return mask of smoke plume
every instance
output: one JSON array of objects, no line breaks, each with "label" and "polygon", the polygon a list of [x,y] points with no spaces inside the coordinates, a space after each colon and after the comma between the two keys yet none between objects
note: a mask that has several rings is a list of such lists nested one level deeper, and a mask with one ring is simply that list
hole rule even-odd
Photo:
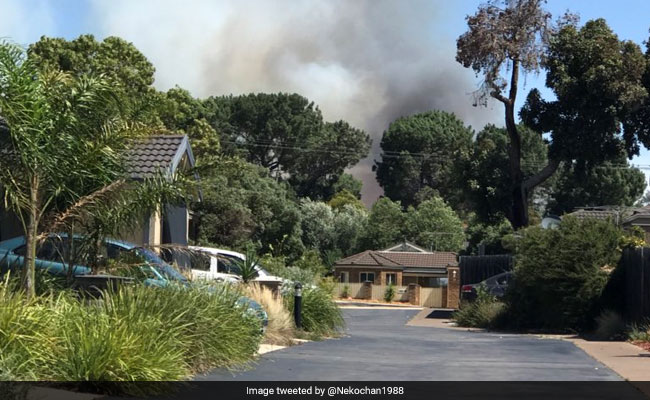
[{"label": "smoke plume", "polygon": [[449,33],[449,19],[454,18],[462,26],[464,14],[457,13],[452,2],[421,0],[400,1],[362,0],[332,0],[317,2],[309,0],[260,1],[146,1],[114,0],[93,3],[94,19],[102,34],[120,36],[134,43],[157,67],[156,86],[164,90],[179,84],[199,97],[256,92],[297,92],[318,104],[326,120],[343,119],[366,131],[373,140],[372,154],[350,170],[364,182],[363,199],[366,204],[372,203],[381,193],[370,167],[378,157],[381,135],[391,121],[400,116],[438,108],[456,114],[467,123],[479,129],[487,122],[499,122],[500,108],[473,108],[470,93],[477,86],[473,72],[463,69],[455,60],[455,37]]}]

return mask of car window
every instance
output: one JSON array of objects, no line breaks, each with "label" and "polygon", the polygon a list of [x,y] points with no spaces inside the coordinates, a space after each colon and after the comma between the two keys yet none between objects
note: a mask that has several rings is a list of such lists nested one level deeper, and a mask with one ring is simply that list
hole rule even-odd
[{"label": "car window", "polygon": [[228,255],[220,254],[218,260],[218,272],[228,273],[230,274],[241,275],[241,271],[238,264],[242,261],[237,257]]},{"label": "car window", "polygon": [[206,271],[210,270],[212,256],[203,252],[196,252],[192,254],[191,264],[191,268],[195,270]]}]

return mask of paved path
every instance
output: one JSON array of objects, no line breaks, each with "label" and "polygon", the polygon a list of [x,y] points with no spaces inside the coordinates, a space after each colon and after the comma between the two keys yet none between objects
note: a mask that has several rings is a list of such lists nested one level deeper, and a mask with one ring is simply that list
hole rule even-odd
[{"label": "paved path", "polygon": [[514,381],[546,380],[565,381],[606,380],[621,380],[618,375],[586,354],[570,342],[553,339],[544,339],[523,335],[508,335],[405,325],[408,320],[417,314],[418,310],[391,309],[344,309],[347,324],[346,335],[342,338],[304,344],[265,354],[252,369],[236,374],[219,369],[197,380],[253,380],[282,381],[305,380],[353,381],[364,380],[491,380]]}]

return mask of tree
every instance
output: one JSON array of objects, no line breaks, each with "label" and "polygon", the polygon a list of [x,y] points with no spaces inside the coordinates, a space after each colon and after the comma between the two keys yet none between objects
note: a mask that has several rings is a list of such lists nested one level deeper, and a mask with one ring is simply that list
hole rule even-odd
[{"label": "tree", "polygon": [[25,264],[22,270],[23,286],[28,296],[34,296],[35,253],[41,227],[56,220],[55,216],[70,210],[65,209],[53,214],[56,206],[77,204],[84,195],[101,189],[122,176],[124,163],[121,156],[136,131],[122,118],[112,93],[112,85],[104,80],[87,76],[77,78],[63,72],[52,70],[42,72],[20,47],[3,42],[0,46],[0,115],[5,122],[0,141],[4,155],[0,159],[0,181],[6,205],[15,212],[24,227],[26,242]]},{"label": "tree", "polygon": [[346,189],[344,189],[334,195],[327,203],[332,209],[336,210],[340,210],[349,205],[356,208],[365,210],[365,207],[357,197]]},{"label": "tree", "polygon": [[459,210],[463,195],[457,168],[457,161],[466,158],[471,147],[473,134],[472,130],[464,125],[455,115],[441,111],[432,111],[399,118],[391,123],[387,131],[383,134],[381,143],[382,153],[382,160],[376,163],[377,180],[384,189],[385,195],[395,201],[399,201],[405,206],[414,205],[417,192],[428,187],[435,189],[437,193]]},{"label": "tree", "polygon": [[222,147],[227,154],[239,154],[248,161],[266,168],[277,180],[287,180],[301,198],[307,196],[317,199],[329,198],[334,192],[330,189],[343,173],[344,169],[353,165],[366,156],[369,149],[370,139],[364,132],[351,126],[344,121],[332,122],[324,122],[320,111],[312,102],[297,94],[260,94],[211,98],[205,101],[210,124],[222,134]]},{"label": "tree", "polygon": [[[638,45],[628,41],[621,41],[609,28],[603,19],[587,22],[581,29],[573,24],[563,26],[551,39],[544,65],[547,72],[546,85],[553,90],[556,99],[552,101],[543,100],[537,90],[531,90],[520,114],[524,123],[541,133],[550,133],[549,157],[556,161],[562,160],[568,168],[576,172],[601,170],[601,178],[607,180],[617,180],[616,173],[605,179],[604,170],[613,166],[628,168],[623,155],[630,157],[638,153],[640,143],[648,147],[650,141],[634,122],[634,116],[647,98],[647,91],[642,80],[646,65],[646,61]],[[624,195],[616,195],[603,200],[629,202]],[[620,174],[620,179],[639,182],[633,171],[624,177]],[[590,184],[584,173],[581,177],[587,179],[583,184]],[[596,187],[584,188],[596,191]]]},{"label": "tree", "polygon": [[504,254],[507,252],[502,243],[502,239],[507,235],[513,234],[512,227],[507,219],[503,218],[499,221],[495,221],[489,224],[485,224],[473,215],[469,220],[466,232],[468,242],[468,246],[465,252],[470,255],[489,254]]},{"label": "tree", "polygon": [[50,38],[43,35],[39,41],[29,46],[28,53],[30,59],[42,70],[59,70],[77,76],[92,74],[97,76],[102,75],[109,82],[114,85],[114,90],[123,92],[132,99],[139,98],[153,91],[151,87],[154,81],[155,68],[147,59],[133,44],[118,37],[110,36],[99,42],[91,35],[87,34],[70,41],[60,38]]},{"label": "tree", "polygon": [[217,161],[201,170],[201,187],[203,191],[203,201],[192,204],[199,217],[198,232],[198,241],[203,244],[210,244],[235,248],[243,248],[250,242],[257,243],[262,251],[271,251],[277,256],[283,255],[290,256],[291,261],[300,256],[304,249],[301,239],[300,213],[295,196],[287,185],[270,177],[267,170],[238,158],[220,157]]},{"label": "tree", "polygon": [[354,195],[357,199],[361,199],[361,192],[363,184],[361,180],[357,179],[350,174],[346,173],[342,173],[339,177],[337,181],[332,185],[332,194],[338,193],[344,190],[346,190]]},{"label": "tree", "polygon": [[302,237],[302,241],[305,246],[316,250],[323,255],[325,251],[333,249],[335,240],[334,235],[334,213],[331,207],[325,203],[302,198],[300,205]]},{"label": "tree", "polygon": [[[504,218],[512,219],[512,179],[507,148],[509,139],[506,129],[497,127],[493,125],[488,125],[478,133],[468,158],[464,160],[463,177],[465,192],[478,221],[485,224],[498,223]],[[547,161],[547,146],[540,135],[533,131],[522,126],[518,126],[518,132],[521,138],[521,168],[524,178],[530,177],[536,173],[540,165],[545,165]],[[528,200],[528,207],[532,207],[532,196]],[[536,190],[540,191],[545,187],[539,186]]]},{"label": "tree", "polygon": [[[522,139],[514,116],[519,80],[520,69],[523,73],[539,71],[544,53],[551,33],[550,14],[541,8],[542,0],[492,0],[481,6],[475,15],[467,17],[468,31],[458,38],[456,60],[464,66],[472,69],[478,74],[482,74],[484,79],[483,86],[478,92],[477,104],[487,105],[488,96],[504,104],[506,129],[508,134],[508,154],[512,192],[512,211],[508,213],[508,217],[515,229],[528,225],[528,198],[531,190],[551,176],[559,164],[558,160],[554,158],[535,174],[525,180],[521,165],[522,153],[521,145]],[[511,73],[509,79],[502,76],[503,71]],[[504,9],[498,6],[505,3]]]},{"label": "tree", "polygon": [[406,216],[402,211],[401,204],[393,201],[386,197],[383,197],[375,202],[369,214],[365,231],[360,241],[360,250],[371,249],[382,249],[405,240],[403,229],[406,222]]},{"label": "tree", "polygon": [[407,214],[407,223],[405,227],[405,233],[407,238],[420,245],[438,251],[452,251],[457,252],[462,248],[465,240],[465,236],[462,223],[454,211],[439,197],[421,202],[417,207],[409,207]]},{"label": "tree", "polygon": [[646,186],[645,176],[640,170],[628,166],[624,155],[616,162],[608,162],[592,167],[587,170],[582,170],[575,164],[561,167],[559,176],[551,194],[551,200],[549,204],[549,211],[558,215],[573,211],[576,207],[608,205],[621,206],[632,206],[642,196]]},{"label": "tree", "polygon": [[334,224],[335,251],[340,252],[340,256],[347,256],[355,253],[358,249],[360,240],[364,233],[368,216],[368,211],[364,208],[360,208],[351,204],[347,204],[335,211]]}]

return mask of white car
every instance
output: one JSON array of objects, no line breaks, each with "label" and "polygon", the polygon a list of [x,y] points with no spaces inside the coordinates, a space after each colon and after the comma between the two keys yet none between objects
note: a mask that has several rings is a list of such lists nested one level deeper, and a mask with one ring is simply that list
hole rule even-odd
[{"label": "white car", "polygon": [[[189,246],[190,249],[205,255],[209,256],[209,263],[200,263],[206,265],[192,265],[192,275],[194,279],[199,279],[214,280],[228,282],[241,282],[241,277],[237,275],[238,270],[237,263],[245,260],[245,255],[234,251],[206,247],[194,246]],[[277,282],[284,282],[282,278],[270,274],[265,269],[256,264],[255,268],[258,274],[254,281]]]}]

